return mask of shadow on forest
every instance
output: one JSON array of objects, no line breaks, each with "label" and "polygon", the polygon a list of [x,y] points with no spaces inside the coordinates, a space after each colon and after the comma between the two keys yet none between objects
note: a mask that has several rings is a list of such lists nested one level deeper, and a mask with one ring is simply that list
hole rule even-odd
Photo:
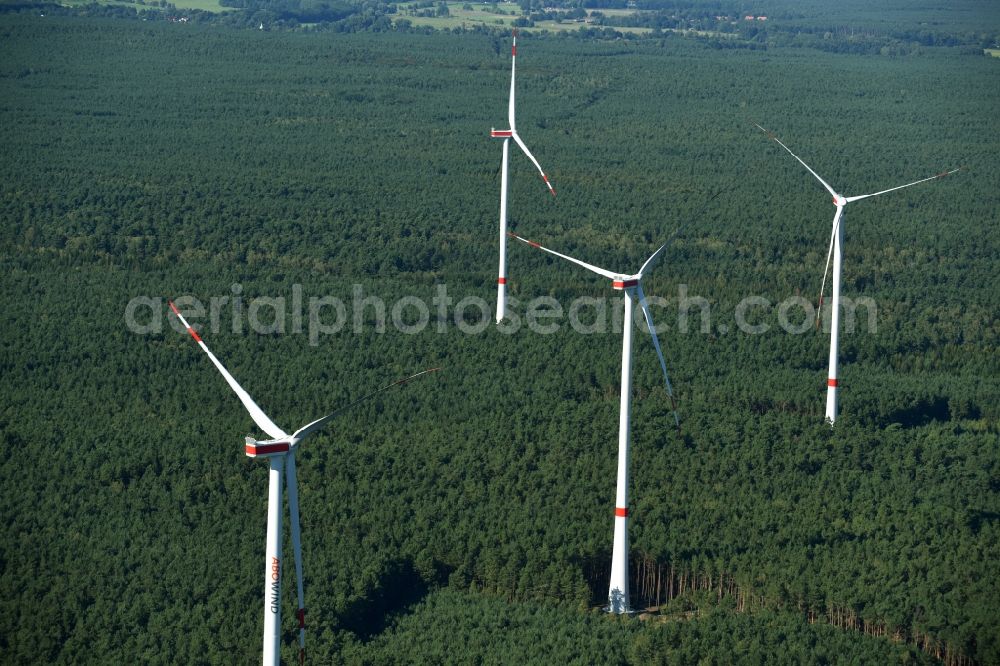
[{"label": "shadow on forest", "polygon": [[894,410],[887,414],[886,419],[888,423],[898,423],[905,427],[923,426],[933,421],[948,421],[951,415],[947,398],[939,396],[919,398],[909,405]]},{"label": "shadow on forest", "polygon": [[972,512],[969,518],[968,523],[969,528],[976,534],[978,535],[984,524],[991,524],[1000,520],[1000,513],[980,510]]},{"label": "shadow on forest", "polygon": [[610,564],[612,554],[610,550],[604,550],[594,554],[577,556],[570,559],[571,565],[579,569],[590,592],[589,606],[604,604],[608,602],[608,586],[610,575]]},{"label": "shadow on forest", "polygon": [[340,616],[341,626],[356,635],[359,640],[366,642],[383,632],[395,619],[410,612],[415,605],[427,596],[434,581],[428,581],[418,573],[413,560],[392,560],[380,573],[375,586],[369,590],[365,597],[351,602]]}]

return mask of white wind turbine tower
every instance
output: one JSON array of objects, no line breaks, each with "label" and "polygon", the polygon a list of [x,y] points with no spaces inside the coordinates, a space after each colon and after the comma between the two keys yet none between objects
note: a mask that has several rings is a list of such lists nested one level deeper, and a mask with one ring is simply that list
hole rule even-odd
[{"label": "white wind turbine tower", "polygon": [[831,237],[820,292],[817,311],[817,325],[821,315],[826,276],[830,268],[831,254],[832,258],[831,337],[829,353],[829,366],[827,384],[827,396],[825,418],[832,424],[836,421],[838,409],[838,341],[840,306],[840,281],[841,277],[844,209],[846,205],[855,201],[876,196],[947,176],[961,170],[957,168],[909,183],[869,194],[846,197],[839,194],[807,164],[795,154],[771,132],[758,124],[754,123],[756,127],[765,133],[805,167],[823,186],[831,195],[836,209],[832,225]]},{"label": "white wind turbine tower", "polygon": [[507,279],[506,264],[507,210],[509,142],[513,139],[538,170],[542,178],[552,195],[555,196],[555,191],[538,162],[517,133],[515,121],[515,93],[516,47],[517,29],[513,33],[512,52],[512,64],[508,111],[509,129],[501,130],[491,129],[491,137],[504,139],[502,150],[500,216],[500,235],[498,293],[495,317],[498,324],[506,315],[506,283]]},{"label": "white wind turbine tower", "polygon": [[655,266],[668,246],[685,227],[698,219],[724,190],[720,190],[706,201],[702,208],[677,229],[642,265],[638,273],[631,275],[609,271],[544,247],[539,244],[511,233],[509,235],[525,243],[578,265],[611,280],[613,289],[624,292],[623,342],[619,424],[619,440],[612,566],[609,587],[609,604],[607,610],[612,613],[621,614],[630,612],[628,557],[629,553],[628,526],[628,489],[630,461],[630,403],[632,360],[633,298],[637,297],[653,342],[663,374],[667,394],[670,399],[676,427],[680,428],[674,396],[653,320],[641,284],[642,277]]},{"label": "white wind turbine tower", "polygon": [[520,241],[571,262],[611,280],[613,289],[624,291],[624,307],[622,362],[616,495],[612,565],[609,589],[608,612],[620,614],[630,612],[628,560],[629,554],[628,527],[628,496],[630,449],[630,402],[632,367],[633,298],[637,298],[644,315],[663,373],[667,393],[670,398],[674,414],[675,424],[679,425],[673,394],[664,359],[648,305],[641,286],[641,279],[657,262],[670,241],[664,244],[644,262],[638,273],[630,274],[616,273],[587,263],[544,247],[514,234],[509,234]]},{"label": "white wind turbine tower", "polygon": [[300,663],[304,662],[305,638],[305,617],[300,527],[295,460],[296,447],[311,434],[324,426],[331,419],[345,410],[390,388],[401,385],[421,375],[436,371],[437,368],[428,369],[392,383],[358,399],[325,416],[305,425],[289,435],[270,419],[214,355],[173,303],[169,301],[169,306],[194,340],[205,352],[238,397],[258,427],[274,439],[260,442],[250,437],[245,437],[245,454],[251,458],[266,458],[270,462],[265,564],[264,601],[263,663],[267,666],[279,666],[281,598],[281,587],[284,570],[282,555],[282,520],[281,501],[283,478],[288,487],[288,499],[297,589],[297,617],[299,624]]}]

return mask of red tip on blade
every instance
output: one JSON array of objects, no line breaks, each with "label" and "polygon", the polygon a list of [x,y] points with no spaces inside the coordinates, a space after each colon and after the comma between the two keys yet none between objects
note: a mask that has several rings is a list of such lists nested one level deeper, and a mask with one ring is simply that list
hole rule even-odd
[{"label": "red tip on blade", "polygon": [[512,57],[516,57],[516,44],[514,44],[513,46],[512,44],[512,49],[511,54],[512,52]]},{"label": "red tip on blade", "polygon": [[304,649],[300,649],[299,656],[299,660],[300,666],[303,666],[305,657],[304,656]]},{"label": "red tip on blade", "polygon": [[541,246],[539,244],[532,241],[524,241],[527,242],[531,247],[541,248]]},{"label": "red tip on blade", "polygon": [[544,182],[550,191],[550,192],[554,197],[556,194],[554,188],[549,181],[548,177],[542,172],[541,176]]},{"label": "red tip on blade", "polygon": [[516,38],[518,34],[518,32],[517,28],[514,28],[513,31],[513,37]]},{"label": "red tip on blade", "polygon": [[301,630],[305,628],[305,608],[300,608],[297,612],[297,616],[299,621],[299,626]]},{"label": "red tip on blade", "polygon": [[177,317],[184,323],[186,329],[194,340],[197,342],[202,342],[196,331],[185,322],[182,318],[180,313],[178,309],[173,302],[168,300],[168,304]]},{"label": "red tip on blade", "polygon": [[936,175],[935,178],[941,178],[950,175],[951,172],[946,172],[943,172]]}]

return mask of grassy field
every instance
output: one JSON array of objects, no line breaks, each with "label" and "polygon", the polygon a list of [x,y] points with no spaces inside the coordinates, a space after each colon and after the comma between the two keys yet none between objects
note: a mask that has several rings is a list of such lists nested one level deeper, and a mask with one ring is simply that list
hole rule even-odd
[{"label": "grassy field", "polygon": [[409,21],[416,26],[429,26],[440,29],[468,26],[475,23],[493,25],[512,25],[514,17],[503,19],[499,17],[486,21],[481,20],[477,21],[471,21],[466,19],[453,16],[447,17],[434,17],[398,16],[394,19],[398,21],[402,19]]},{"label": "grassy field", "polygon": [[[459,27],[471,24],[502,25],[512,25],[513,21],[522,14],[516,5],[511,5],[512,9],[508,12],[502,9],[495,12],[491,11],[488,4],[480,4],[470,5],[466,3],[454,2],[448,3],[449,15],[437,17],[412,16],[405,14],[410,10],[411,6],[407,4],[398,4],[399,12],[396,16],[396,20],[405,19],[418,26],[431,26],[438,29]],[[470,6],[472,9],[463,9],[463,6]]]},{"label": "grassy field", "polygon": [[[199,10],[217,13],[225,12],[234,10],[234,8],[220,6],[218,0],[172,0],[171,3],[179,10]],[[157,8],[157,5],[151,0],[144,5],[124,0],[95,0],[101,5],[133,7],[138,10],[146,8]],[[91,4],[92,0],[64,0],[63,5],[73,7]]]},{"label": "grassy field", "polygon": [[[449,2],[449,16],[411,16],[401,13],[397,15],[396,20],[405,19],[418,26],[429,26],[440,29],[467,26],[474,24],[512,26],[514,20],[524,15],[517,5],[511,4],[492,11],[490,4],[478,3]],[[535,23],[534,29],[554,31],[568,31],[588,27],[599,27],[580,20],[568,19],[564,21],[540,21]],[[650,28],[617,27],[613,28],[619,32],[636,34],[650,32]],[[604,15],[625,16],[636,13],[636,10],[615,10],[600,10]],[[399,4],[400,13],[407,11],[411,5]]]},{"label": "grassy field", "polygon": [[[132,2],[129,2],[125,0],[99,0],[98,4],[110,6],[127,7],[133,7],[141,10],[143,7]],[[61,4],[67,7],[77,7],[92,4],[86,0],[65,0]]]},{"label": "grassy field", "polygon": [[195,9],[217,13],[222,12],[233,11],[234,8],[221,6],[217,0],[172,0],[172,3],[179,9]]},{"label": "grassy field", "polygon": [[[602,25],[579,23],[571,21],[564,22],[548,21],[541,21],[535,23],[534,29],[543,29],[553,31],[572,31],[590,27],[597,28],[602,28]],[[638,34],[651,32],[651,28],[635,27],[613,27],[613,29],[619,32],[624,33]]]}]

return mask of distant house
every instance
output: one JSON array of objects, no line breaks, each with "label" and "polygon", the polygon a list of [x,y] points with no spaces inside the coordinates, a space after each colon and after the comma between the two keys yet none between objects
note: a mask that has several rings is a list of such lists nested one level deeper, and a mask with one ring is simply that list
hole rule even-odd
[{"label": "distant house", "polygon": [[766,16],[758,16],[757,19],[759,21],[766,21],[768,17]]},{"label": "distant house", "polygon": [[744,18],[744,20],[751,21],[755,19],[755,16],[751,15],[746,15]]}]

